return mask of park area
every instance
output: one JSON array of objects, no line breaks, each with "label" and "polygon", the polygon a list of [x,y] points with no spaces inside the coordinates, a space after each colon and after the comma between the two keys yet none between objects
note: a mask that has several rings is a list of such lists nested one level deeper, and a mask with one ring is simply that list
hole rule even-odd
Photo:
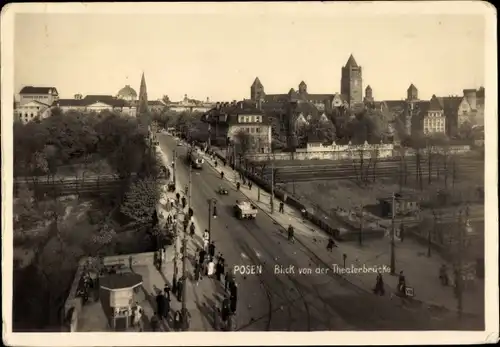
[{"label": "park area", "polygon": [[[157,245],[153,229],[155,208],[160,195],[161,167],[155,155],[144,155],[148,149],[145,134],[137,124],[137,120],[106,112],[86,114],[72,111],[64,114],[58,112],[42,121],[14,125],[14,174],[16,182],[13,210],[14,218],[13,331],[59,331],[62,319],[61,313],[79,261],[83,257],[95,257],[153,251]],[[104,186],[92,185],[84,193],[60,187],[73,187],[75,181],[88,183],[94,181],[99,177],[116,180],[117,184]],[[39,189],[45,183],[44,190]]]}]

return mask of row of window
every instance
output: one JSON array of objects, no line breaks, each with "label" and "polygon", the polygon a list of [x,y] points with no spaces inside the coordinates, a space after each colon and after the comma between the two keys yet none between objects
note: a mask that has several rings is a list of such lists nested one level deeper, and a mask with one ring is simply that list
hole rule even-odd
[{"label": "row of window", "polygon": [[241,123],[261,123],[262,121],[262,116],[258,115],[252,116],[246,116],[240,115],[238,118],[238,122]]},{"label": "row of window", "polygon": [[35,95],[31,96],[31,95],[29,96],[23,95],[24,100],[25,99],[42,100],[46,100],[50,97],[46,95]]},{"label": "row of window", "polygon": [[261,128],[257,127],[242,127],[241,129],[245,132],[252,134],[257,133],[261,133]]}]

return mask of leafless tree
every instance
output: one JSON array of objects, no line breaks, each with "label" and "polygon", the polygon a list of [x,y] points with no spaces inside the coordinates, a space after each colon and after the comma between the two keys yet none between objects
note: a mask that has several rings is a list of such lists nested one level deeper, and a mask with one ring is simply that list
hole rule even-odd
[{"label": "leafless tree", "polygon": [[241,130],[236,133],[235,138],[235,145],[237,148],[237,153],[239,154],[240,164],[241,165],[244,160],[251,149],[252,145],[252,140],[249,134],[243,130]]}]

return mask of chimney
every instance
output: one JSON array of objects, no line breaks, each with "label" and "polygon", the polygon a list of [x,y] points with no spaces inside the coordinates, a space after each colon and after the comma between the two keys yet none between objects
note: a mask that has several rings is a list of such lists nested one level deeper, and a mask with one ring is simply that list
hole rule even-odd
[{"label": "chimney", "polygon": [[477,109],[477,91],[474,89],[464,89],[464,96],[467,100],[472,109],[475,110]]},{"label": "chimney", "polygon": [[240,102],[240,108],[243,109],[244,107],[244,103],[242,102]]}]

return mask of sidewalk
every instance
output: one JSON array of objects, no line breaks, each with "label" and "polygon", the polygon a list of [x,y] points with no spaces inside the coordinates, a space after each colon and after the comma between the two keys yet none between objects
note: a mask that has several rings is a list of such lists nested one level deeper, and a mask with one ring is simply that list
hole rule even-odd
[{"label": "sidewalk", "polygon": [[[193,277],[194,261],[197,249],[203,245],[196,240],[202,240],[203,231],[199,224],[196,215],[192,219],[195,226],[195,234],[193,237],[187,236],[187,251],[188,257],[186,269],[188,274],[187,289],[186,306],[191,315],[191,320],[190,331],[213,331],[213,320],[215,305],[220,305],[224,291],[221,284],[215,280],[205,277],[196,284]],[[149,285],[152,289],[152,293],[158,288],[162,289],[166,282],[172,287],[174,268],[175,243],[167,248],[167,262],[162,268],[162,272],[156,271],[150,274],[151,282]],[[176,207],[168,211],[166,203],[169,199],[175,200],[175,193],[166,191],[165,186],[158,207],[159,213],[160,225],[164,225],[169,214],[175,215],[176,211]],[[160,150],[159,153],[161,159],[167,168],[171,167],[168,156]],[[179,253],[177,258],[178,274],[177,279],[182,275],[182,254]],[[178,249],[180,252],[182,238],[185,236],[181,226],[176,240]],[[181,309],[181,304],[173,297],[171,303],[171,308],[173,312],[178,309]],[[177,177],[179,187],[183,185],[185,177]],[[180,213],[187,213],[187,208]]]},{"label": "sidewalk", "polygon": [[[275,213],[270,214],[270,194],[254,185],[251,190],[240,182],[241,186],[240,190],[261,209],[285,229],[291,224],[294,228],[297,241],[317,256],[326,265],[339,264],[343,266],[343,254],[347,254],[346,267],[376,267],[387,266],[385,271],[389,271],[390,259],[390,240],[386,238],[374,241],[367,241],[362,247],[349,243],[341,243],[332,253],[326,250],[328,236],[321,230],[308,221],[303,221],[300,212],[285,204],[285,213],[278,213],[279,200],[275,198],[274,207]],[[404,242],[396,242],[396,273],[404,271],[408,286],[413,287],[415,294],[414,301],[423,303],[433,308],[444,308],[455,311],[457,307],[457,301],[451,287],[441,287],[438,276],[439,267],[446,262],[434,253],[429,259],[426,255],[426,250],[414,241],[405,239]],[[464,291],[463,309],[464,313],[483,315],[484,299],[484,280],[475,279],[475,288]],[[348,281],[367,291],[371,291],[375,283],[376,273],[349,275],[343,275]],[[218,159],[217,172],[224,171],[224,178],[235,185],[239,179],[239,174],[227,166],[223,166]],[[395,292],[398,280],[397,276],[391,276],[385,273],[384,280],[386,291]],[[206,161],[213,167],[215,162],[205,154]],[[260,191],[260,202],[258,201],[259,189]],[[453,268],[448,263],[448,269]]]}]

